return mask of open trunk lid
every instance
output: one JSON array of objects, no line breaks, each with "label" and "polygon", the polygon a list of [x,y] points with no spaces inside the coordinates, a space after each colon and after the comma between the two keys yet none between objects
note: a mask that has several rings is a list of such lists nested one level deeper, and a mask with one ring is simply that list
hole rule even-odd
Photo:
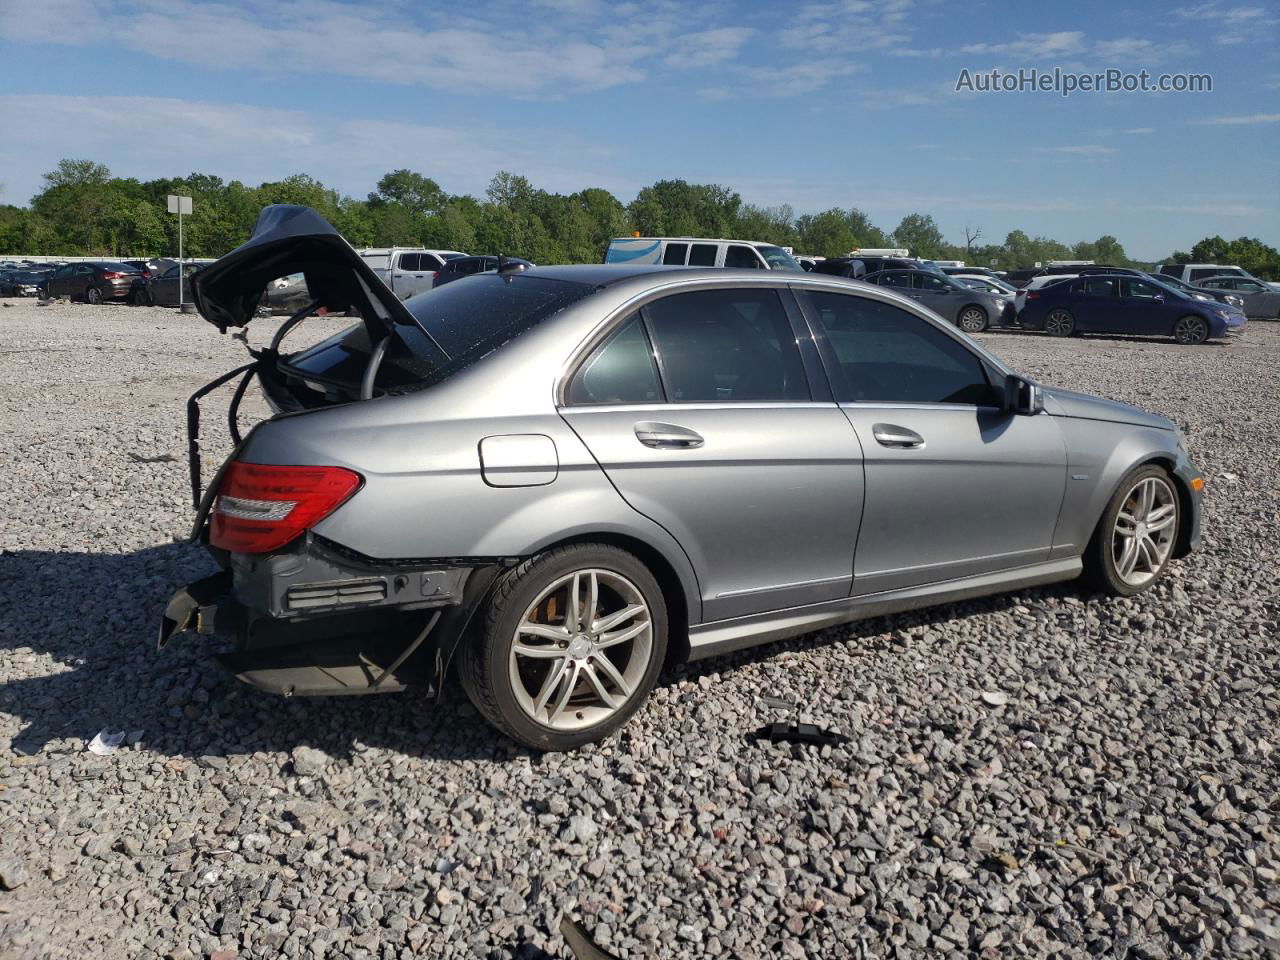
[{"label": "open trunk lid", "polygon": [[358,310],[375,342],[390,332],[394,323],[418,326],[406,308],[331,224],[310,207],[280,204],[263,208],[249,240],[192,277],[193,299],[201,316],[225,333],[228,327],[245,327],[256,315],[268,284],[279,277],[302,273],[311,296],[331,313]]}]

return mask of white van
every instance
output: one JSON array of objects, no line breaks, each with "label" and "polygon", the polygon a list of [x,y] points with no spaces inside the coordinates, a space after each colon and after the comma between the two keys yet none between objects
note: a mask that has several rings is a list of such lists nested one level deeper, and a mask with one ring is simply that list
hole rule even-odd
[{"label": "white van", "polygon": [[382,280],[403,300],[432,288],[435,275],[443,266],[445,261],[466,256],[467,254],[455,251],[400,247],[358,249],[357,252]]},{"label": "white van", "polygon": [[1193,264],[1162,264],[1157,273],[1171,276],[1193,285],[1206,278],[1220,276],[1236,276],[1254,279],[1248,272],[1237,266],[1229,266],[1199,263]]},{"label": "white van", "polygon": [[801,265],[782,247],[767,243],[733,240],[680,237],[665,238],[649,237],[624,237],[611,240],[605,254],[604,264],[659,264],[673,266],[693,266],[783,270],[803,272]]}]

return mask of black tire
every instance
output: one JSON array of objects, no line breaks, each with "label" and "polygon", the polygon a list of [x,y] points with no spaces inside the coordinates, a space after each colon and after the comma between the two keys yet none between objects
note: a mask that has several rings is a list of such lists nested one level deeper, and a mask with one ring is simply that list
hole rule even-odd
[{"label": "black tire", "polygon": [[1174,339],[1179,343],[1185,345],[1199,345],[1208,340],[1210,331],[1207,322],[1201,317],[1194,315],[1188,315],[1181,318],[1176,322],[1173,333]]},{"label": "black tire", "polygon": [[[488,599],[479,634],[465,639],[459,657],[459,675],[465,692],[480,714],[507,737],[538,751],[567,751],[604,738],[623,725],[647,698],[657,680],[666,655],[668,629],[667,610],[661,588],[648,568],[632,554],[607,544],[580,544],[556,548],[528,559],[499,580]],[[530,608],[548,586],[577,570],[602,570],[622,576],[638,589],[648,609],[650,636],[649,660],[628,698],[601,722],[573,730],[561,730],[534,719],[520,703],[513,687],[510,662],[517,629]]]},{"label": "black tire", "polygon": [[1052,336],[1061,337],[1071,337],[1075,331],[1073,314],[1062,308],[1054,308],[1046,315],[1043,329]]},{"label": "black tire", "polygon": [[102,302],[102,296],[101,292],[97,287],[90,285],[86,290],[85,295],[85,299],[88,304],[97,305]]},{"label": "black tire", "polygon": [[978,333],[987,329],[989,325],[989,318],[985,309],[977,305],[967,305],[958,313],[956,322],[958,327],[967,333]]},{"label": "black tire", "polygon": [[[1132,596],[1144,592],[1166,574],[1182,521],[1182,505],[1176,481],[1165,468],[1149,463],[1130,471],[1118,485],[1101,517],[1083,556],[1086,583],[1096,589],[1114,596]],[[1169,551],[1153,575],[1141,584],[1129,583],[1119,572],[1115,553],[1114,534],[1121,509],[1129,502],[1130,494],[1141,483],[1149,479],[1155,479],[1165,484],[1172,495],[1173,521],[1168,534]]]}]

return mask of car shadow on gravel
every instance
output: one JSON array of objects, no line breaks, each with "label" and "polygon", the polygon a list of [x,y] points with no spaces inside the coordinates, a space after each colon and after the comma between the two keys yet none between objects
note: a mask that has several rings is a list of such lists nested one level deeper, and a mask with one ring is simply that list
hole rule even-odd
[{"label": "car shadow on gravel", "polygon": [[[172,756],[203,757],[291,751],[307,745],[344,758],[371,746],[436,759],[504,760],[529,753],[497,734],[476,713],[454,682],[438,701],[420,694],[285,699],[242,686],[212,658],[216,651],[205,638],[183,635],[161,652],[154,647],[160,615],[174,588],[213,571],[213,564],[201,548],[172,543],[127,554],[32,551],[0,552],[0,668],[7,679],[0,683],[0,712],[14,716],[21,727],[9,746],[15,754],[36,754],[47,749],[77,751],[100,730],[123,731],[144,749]],[[666,670],[659,683],[671,685],[761,662],[788,652],[804,652],[839,643],[855,643],[868,655],[896,644],[905,632],[932,629],[956,617],[998,612],[1069,586],[990,597],[888,617],[879,617]]]},{"label": "car shadow on gravel", "polygon": [[478,717],[461,692],[448,690],[439,702],[420,694],[286,699],[251,689],[235,680],[211,656],[217,652],[208,639],[185,634],[157,652],[156,637],[163,608],[176,588],[215,570],[203,548],[173,543],[126,554],[11,550],[0,552],[0,713],[15,716],[20,728],[9,746],[15,754],[34,754],[46,750],[78,750],[100,730],[124,731],[144,749],[172,756],[207,757],[290,750],[305,744],[342,758],[368,747],[383,747],[414,755],[452,759],[501,759],[519,752]]}]

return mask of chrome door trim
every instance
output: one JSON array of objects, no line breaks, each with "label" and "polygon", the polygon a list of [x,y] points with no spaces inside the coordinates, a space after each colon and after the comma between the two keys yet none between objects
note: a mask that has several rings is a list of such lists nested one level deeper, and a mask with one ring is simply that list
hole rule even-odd
[{"label": "chrome door trim", "polygon": [[756,594],[773,592],[788,589],[810,586],[819,586],[828,584],[845,582],[850,580],[851,576],[839,576],[784,583],[776,585],[755,589],[728,591],[717,594],[715,599],[723,599]]}]

